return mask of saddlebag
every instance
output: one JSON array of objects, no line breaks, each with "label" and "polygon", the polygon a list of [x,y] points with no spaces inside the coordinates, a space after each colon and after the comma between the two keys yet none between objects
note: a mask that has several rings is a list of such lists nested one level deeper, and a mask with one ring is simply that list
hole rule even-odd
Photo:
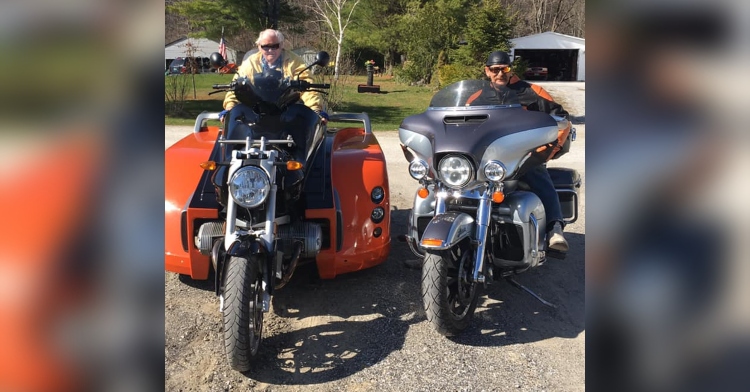
[{"label": "saddlebag", "polygon": [[576,221],[578,216],[578,190],[581,185],[581,178],[579,173],[575,169],[559,168],[547,168],[556,189],[560,203],[564,220],[566,224],[572,223]]}]

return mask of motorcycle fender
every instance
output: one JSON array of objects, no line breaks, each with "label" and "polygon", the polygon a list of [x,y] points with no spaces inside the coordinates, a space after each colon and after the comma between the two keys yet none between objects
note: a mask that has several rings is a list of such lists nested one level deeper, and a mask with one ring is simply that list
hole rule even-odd
[{"label": "motorcycle fender", "polygon": [[242,239],[238,239],[233,242],[229,247],[226,253],[227,256],[234,257],[248,258],[252,255],[262,253],[267,253],[263,245],[259,241],[253,240]]},{"label": "motorcycle fender", "polygon": [[[260,241],[251,239],[244,238],[235,240],[229,247],[223,257],[223,262],[218,263],[222,274],[217,273],[215,278],[216,280],[216,295],[222,294],[224,285],[223,282],[226,273],[225,269],[227,268],[229,259],[232,257],[237,257],[249,259],[253,255],[267,255],[268,253],[264,245]],[[260,257],[259,260],[261,260],[260,270],[265,271],[267,263],[265,263],[265,257]]]},{"label": "motorcycle fender", "polygon": [[465,213],[459,212],[446,212],[435,216],[426,227],[420,243],[421,248],[429,249],[442,250],[449,249],[465,238],[470,237],[475,231],[475,223],[474,218]]}]

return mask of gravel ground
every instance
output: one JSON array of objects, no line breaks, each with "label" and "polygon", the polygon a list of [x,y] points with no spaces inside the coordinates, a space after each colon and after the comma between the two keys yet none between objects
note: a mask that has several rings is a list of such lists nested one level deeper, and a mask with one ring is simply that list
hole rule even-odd
[{"label": "gravel ground", "polygon": [[[406,228],[406,219],[417,183],[408,176],[406,162],[398,147],[398,135],[394,132],[377,134],[388,163],[391,203],[396,209],[392,215],[392,249],[388,260],[380,266],[327,281],[317,279],[314,268],[307,266],[300,269],[289,284],[274,296],[271,311],[265,317],[263,339],[255,367],[245,374],[234,371],[227,365],[224,354],[218,299],[213,292],[213,281],[195,281],[170,273],[165,273],[165,355],[166,391],[215,391],[238,390],[280,391],[428,391],[441,390],[476,391],[583,391],[585,387],[584,264],[585,181],[584,158],[585,134],[585,83],[541,83],[572,115],[579,136],[570,153],[550,165],[576,168],[584,176],[578,222],[565,227],[571,250],[566,260],[551,260],[541,267],[518,276],[517,280],[557,306],[549,309],[529,295],[504,282],[494,282],[482,292],[472,326],[459,338],[449,339],[438,335],[426,321],[419,295],[420,271],[403,267],[403,261],[413,258],[406,245],[395,240]],[[191,127],[165,127],[165,148],[191,131]]]}]

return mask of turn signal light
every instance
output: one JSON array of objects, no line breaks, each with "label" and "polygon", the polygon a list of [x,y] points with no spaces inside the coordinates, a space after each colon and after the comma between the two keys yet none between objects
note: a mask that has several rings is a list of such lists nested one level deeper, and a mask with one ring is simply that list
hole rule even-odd
[{"label": "turn signal light", "polygon": [[302,169],[302,165],[300,162],[289,160],[291,161],[287,161],[286,164],[287,170],[293,171]]},{"label": "turn signal light", "polygon": [[216,169],[216,165],[217,166],[215,161],[206,161],[201,163],[200,162],[200,167],[204,169],[204,170],[208,170],[212,171]]},{"label": "turn signal light", "polygon": [[493,192],[492,197],[492,201],[495,203],[500,203],[504,200],[505,196],[503,192],[499,191],[495,191],[497,192]]},{"label": "turn signal light", "polygon": [[418,190],[418,196],[423,199],[428,198],[426,197],[430,194],[429,193],[428,189],[423,187]]},{"label": "turn signal light", "polygon": [[443,240],[439,239],[427,238],[425,238],[421,240],[421,244],[424,246],[442,246],[443,244]]}]

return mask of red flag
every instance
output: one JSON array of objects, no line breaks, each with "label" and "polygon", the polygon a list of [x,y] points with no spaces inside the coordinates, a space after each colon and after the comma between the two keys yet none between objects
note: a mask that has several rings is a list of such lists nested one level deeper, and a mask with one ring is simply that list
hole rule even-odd
[{"label": "red flag", "polygon": [[226,51],[226,47],[225,42],[223,36],[222,36],[220,40],[219,48],[219,52],[224,59],[228,61]]}]

